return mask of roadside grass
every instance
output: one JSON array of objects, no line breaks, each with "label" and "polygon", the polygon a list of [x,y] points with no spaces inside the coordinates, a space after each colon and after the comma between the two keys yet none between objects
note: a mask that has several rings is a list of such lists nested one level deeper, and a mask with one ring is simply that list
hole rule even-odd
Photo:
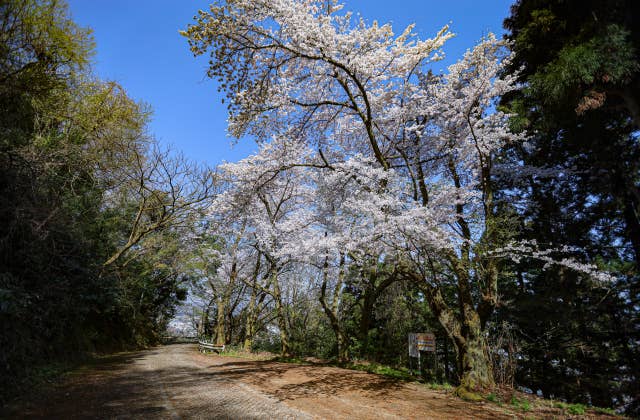
[{"label": "roadside grass", "polygon": [[433,390],[440,391],[444,391],[449,392],[454,390],[455,388],[453,385],[446,382],[441,383],[435,382],[430,382],[425,384],[428,388]]},{"label": "roadside grass", "polygon": [[375,363],[366,363],[366,364],[354,362],[355,363],[348,363],[342,366],[343,367],[348,369],[366,372],[376,374],[395,379],[406,381],[415,381],[416,378],[406,369],[402,368],[399,369],[384,365]]},{"label": "roadside grass", "polygon": [[309,365],[312,363],[299,357],[293,357],[277,356],[271,359],[278,362],[296,364],[305,365]]},{"label": "roadside grass", "polygon": [[[278,362],[305,365],[320,364],[339,367],[354,370],[376,374],[395,379],[405,381],[419,381],[407,368],[394,368],[390,366],[376,363],[370,363],[354,362],[343,364],[333,361],[328,361],[325,363],[316,363],[305,358],[299,357],[290,357],[278,356],[271,353],[258,353],[248,352],[237,346],[226,346],[225,351],[218,354],[223,357],[235,357],[256,360],[269,360]],[[433,389],[452,389],[449,384],[434,384],[427,384]]]},{"label": "roadside grass", "polygon": [[30,370],[28,376],[33,383],[40,383],[51,382],[55,379],[79,366],[79,363],[67,362],[62,362],[58,363],[52,363],[36,367]]},{"label": "roadside grass", "polygon": [[553,406],[557,408],[561,409],[569,413],[570,414],[577,415],[581,415],[585,414],[585,412],[586,406],[582,404],[571,404],[563,402],[554,402]]},{"label": "roadside grass", "polygon": [[21,400],[55,386],[65,380],[66,378],[78,375],[82,375],[86,372],[115,358],[125,356],[133,352],[124,351],[115,353],[107,354],[86,353],[70,355],[67,360],[52,362],[43,362],[31,366],[20,379],[8,384],[5,389],[0,392],[0,408],[6,403],[10,401]]},{"label": "roadside grass", "polygon": [[583,404],[575,403],[574,404],[557,401],[553,402],[553,406],[560,409],[569,414],[574,415],[583,415],[587,414],[591,412],[593,413],[607,415],[616,417],[621,418],[625,418],[618,414],[615,410],[610,408],[596,407],[591,407]]},{"label": "roadside grass", "polygon": [[515,396],[512,396],[510,403],[516,410],[520,410],[521,411],[526,412],[531,410],[531,404],[528,400],[516,398]]},{"label": "roadside grass", "polygon": [[23,375],[18,379],[6,384],[6,388],[0,391],[0,409],[4,403],[18,399],[22,399],[31,394],[55,385],[63,380],[68,376],[74,375],[80,373],[99,362],[103,356],[92,354],[87,354],[83,355],[76,355],[67,360],[54,362],[43,362],[39,364],[35,364],[25,371]]},{"label": "roadside grass", "polygon": [[527,413],[535,418],[540,414],[545,418],[549,416],[566,418],[568,416],[592,416],[599,415],[598,418],[611,416],[617,418],[624,418],[611,408],[591,407],[583,404],[575,403],[569,403],[545,399],[506,388],[496,388],[495,391],[485,395],[484,400],[492,403],[511,413]]},{"label": "roadside grass", "polygon": [[[401,367],[399,368],[373,362],[361,362],[356,361],[348,363],[329,362],[328,365],[337,367],[380,375],[389,378],[402,381],[420,383],[432,390],[441,391],[450,391],[454,389],[454,386],[448,383],[431,382],[427,382],[415,375],[407,368]],[[304,359],[292,358],[283,360],[295,363],[300,362],[306,364],[310,363]]]},{"label": "roadside grass", "polygon": [[218,353],[214,351],[203,353],[206,354],[212,354],[217,355],[223,357],[229,357],[240,358],[259,361],[270,360],[274,360],[274,354],[266,352],[257,353],[246,351],[240,346],[232,346],[228,345],[230,346],[225,346],[225,351]]},{"label": "roadside grass", "polygon": [[28,370],[21,381],[14,384],[15,386],[9,396],[14,397],[20,394],[51,385],[59,381],[67,375],[73,374],[74,372],[82,369],[86,363],[90,363],[92,359],[82,359],[77,361],[55,362],[34,366]]},{"label": "roadside grass", "polygon": [[617,417],[621,417],[614,409],[608,408],[596,407],[592,407],[592,410],[596,413],[601,414],[605,414]]},{"label": "roadside grass", "polygon": [[503,404],[499,397],[495,394],[493,393],[491,393],[485,396],[486,400],[497,404],[501,406]]}]

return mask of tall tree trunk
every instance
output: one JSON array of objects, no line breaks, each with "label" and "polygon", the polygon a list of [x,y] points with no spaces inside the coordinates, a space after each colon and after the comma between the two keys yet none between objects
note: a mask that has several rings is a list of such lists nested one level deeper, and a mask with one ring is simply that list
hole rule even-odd
[{"label": "tall tree trunk", "polygon": [[340,297],[342,293],[342,287],[344,280],[344,270],[345,258],[342,254],[340,260],[340,265],[337,284],[335,286],[332,299],[331,306],[326,302],[326,291],[328,280],[328,257],[326,257],[323,269],[323,282],[321,288],[321,293],[319,300],[323,309],[329,320],[333,331],[336,337],[337,344],[338,362],[343,363],[349,361],[348,346],[349,348],[349,339],[345,330],[343,329],[339,319],[339,311]]},{"label": "tall tree trunk", "polygon": [[449,359],[449,338],[447,337],[443,337],[442,340],[443,340],[444,360],[444,375],[447,382],[451,380],[450,370]]},{"label": "tall tree trunk", "polygon": [[233,315],[238,307],[245,294],[245,289],[243,286],[238,293],[233,301],[231,299],[234,291],[233,288],[228,289],[228,293],[229,303],[226,316],[228,326],[226,333],[226,343],[230,343],[234,342],[234,338],[237,334],[239,329],[241,329],[240,325],[241,321],[240,317],[234,317]]},{"label": "tall tree trunk", "polygon": [[[463,258],[455,269],[458,280],[459,322],[460,326],[459,333],[454,338],[456,344],[461,371],[460,384],[458,393],[461,397],[469,399],[477,399],[475,392],[494,386],[494,380],[489,357],[487,344],[483,334],[483,319],[474,306],[469,285],[468,261]],[[485,311],[490,312],[491,306]],[[485,304],[490,306],[490,301]]]},{"label": "tall tree trunk", "polygon": [[[497,271],[491,262],[490,266],[485,264],[486,276],[481,283],[487,283],[481,291],[481,300],[477,310],[474,305],[471,288],[471,281],[475,276],[479,276],[478,267],[474,267],[471,258],[470,242],[472,238],[470,226],[465,217],[464,204],[456,204],[457,223],[464,239],[468,241],[461,246],[459,256],[452,254],[448,256],[457,279],[458,307],[458,322],[453,330],[450,325],[443,324],[456,345],[460,370],[460,385],[457,390],[457,394],[466,399],[478,400],[482,398],[475,392],[495,386],[486,340],[483,334],[483,329],[486,321],[493,310],[497,296]],[[481,166],[481,182],[485,223],[484,241],[491,243],[494,235],[493,202],[493,194],[491,176],[491,158],[478,150],[478,156]],[[456,188],[462,187],[455,163],[450,159],[449,166]],[[441,317],[452,318],[451,311],[442,299]],[[474,137],[473,128],[470,123],[471,132]]]},{"label": "tall tree trunk", "polygon": [[469,397],[468,392],[472,392],[479,391],[493,387],[495,384],[487,344],[481,326],[480,318],[475,312],[470,314],[466,314],[463,323],[463,340],[457,340],[456,344],[458,349],[461,367],[460,388],[459,395],[465,397]]},{"label": "tall tree trunk", "polygon": [[369,334],[371,319],[371,314],[373,310],[374,298],[373,293],[369,290],[365,290],[362,307],[360,320],[359,325],[359,336],[361,344],[361,356],[365,357],[369,357]]},{"label": "tall tree trunk", "polygon": [[226,313],[227,302],[224,296],[220,296],[217,301],[217,314],[216,337],[216,345],[225,345],[225,335]]},{"label": "tall tree trunk", "polygon": [[232,264],[229,280],[229,284],[225,288],[223,293],[218,298],[216,336],[216,345],[225,345],[226,337],[227,311],[231,298],[231,294],[237,278],[237,264],[234,257],[234,261]]},{"label": "tall tree trunk", "polygon": [[350,358],[349,352],[350,340],[348,336],[344,330],[340,329],[341,330],[336,331],[337,346],[338,356],[338,363],[345,363],[349,362]]},{"label": "tall tree trunk", "polygon": [[369,338],[369,331],[371,328],[371,318],[375,304],[381,294],[392,284],[399,279],[388,272],[379,273],[376,258],[370,267],[368,275],[368,281],[364,290],[362,308],[362,312],[359,325],[359,336],[362,346],[363,356],[368,356]]},{"label": "tall tree trunk", "polygon": [[285,357],[289,357],[292,355],[289,342],[288,330],[287,326],[285,310],[279,295],[275,300],[276,302],[276,307],[277,319],[281,344],[281,355]]},{"label": "tall tree trunk", "polygon": [[257,292],[255,288],[252,288],[249,302],[247,308],[247,312],[245,328],[245,335],[243,347],[244,351],[251,352],[253,344],[253,340],[255,333],[255,325],[257,320],[256,307],[256,300]]},{"label": "tall tree trunk", "polygon": [[272,275],[273,295],[276,307],[276,314],[281,344],[281,355],[285,357],[290,357],[291,353],[286,316],[286,312],[282,301],[282,297],[278,278],[275,269]]},{"label": "tall tree trunk", "polygon": [[431,310],[455,345],[460,385],[457,390],[458,395],[467,399],[481,399],[475,392],[484,389],[491,388],[495,385],[486,341],[484,337],[482,323],[478,312],[470,305],[465,304],[466,299],[462,299],[462,310],[457,314],[446,303],[439,288],[430,284],[420,275],[412,272],[413,281],[418,282],[425,294],[425,298]]},{"label": "tall tree trunk", "polygon": [[250,286],[251,290],[250,299],[247,308],[247,314],[245,328],[245,337],[243,347],[245,351],[250,352],[252,349],[253,341],[256,331],[256,325],[258,318],[257,302],[258,284],[258,279],[260,275],[262,255],[259,251],[258,253],[252,277],[252,282]]},{"label": "tall tree trunk", "polygon": [[203,312],[201,319],[201,324],[198,333],[199,335],[206,336],[211,334],[210,324],[209,319],[210,309],[213,304],[215,297],[210,299],[208,303]]}]

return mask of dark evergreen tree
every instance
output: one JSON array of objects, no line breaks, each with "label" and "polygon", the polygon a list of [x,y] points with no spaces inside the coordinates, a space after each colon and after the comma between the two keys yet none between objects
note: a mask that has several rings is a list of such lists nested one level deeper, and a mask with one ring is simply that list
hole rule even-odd
[{"label": "dark evergreen tree", "polygon": [[619,282],[602,285],[561,270],[542,271],[530,265],[516,267],[518,281],[506,290],[499,318],[514,324],[524,342],[518,378],[519,383],[550,396],[602,406],[627,406],[628,411],[637,413],[640,366],[638,308],[640,253],[640,154],[638,105],[640,101],[640,3],[632,1],[583,1],[521,0],[514,5],[505,25],[515,53],[512,70],[519,71],[524,88],[503,99],[503,104],[517,114],[512,123],[532,136],[529,146],[508,151],[507,156],[529,166],[548,168],[548,177],[528,176],[526,169],[519,178],[503,180],[501,195],[506,198],[516,189],[527,199],[519,204],[522,216],[522,237],[544,243],[563,243],[584,249],[584,259],[616,274]]}]

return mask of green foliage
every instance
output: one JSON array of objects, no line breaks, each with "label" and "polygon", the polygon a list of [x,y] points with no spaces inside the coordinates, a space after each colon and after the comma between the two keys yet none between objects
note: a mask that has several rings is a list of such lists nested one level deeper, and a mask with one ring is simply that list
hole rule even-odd
[{"label": "green foliage", "polygon": [[514,396],[511,399],[510,404],[515,408],[524,412],[530,411],[531,409],[531,404],[528,400],[524,399],[519,399]]},{"label": "green foliage", "polygon": [[569,413],[575,415],[581,415],[585,414],[585,412],[586,406],[582,404],[569,404],[566,409]]},{"label": "green foliage", "polygon": [[94,46],[89,30],[78,27],[69,17],[66,5],[61,1],[11,0],[0,3],[0,17],[3,30],[0,34],[0,204],[0,367],[0,400],[17,391],[16,384],[31,376],[36,377],[47,367],[81,357],[86,351],[106,351],[156,343],[173,313],[176,302],[185,297],[182,277],[172,269],[180,248],[168,227],[162,237],[139,245],[138,253],[117,267],[104,268],[103,264],[127,238],[136,207],[123,181],[138,157],[145,161],[149,140],[145,133],[149,115],[146,107],[131,100],[117,84],[98,81],[86,69]]},{"label": "green foliage", "polygon": [[[433,365],[434,374],[441,379],[445,375],[450,381],[455,377],[453,373],[454,361],[453,346],[447,341],[446,334],[432,314],[421,290],[418,285],[397,281],[391,282],[376,292],[374,285],[384,282],[384,271],[380,270],[383,274],[380,279],[375,279],[373,284],[367,284],[353,273],[347,284],[342,301],[343,322],[351,338],[350,353],[364,359],[382,364],[407,366],[409,362],[406,351],[408,333],[432,331],[438,336],[437,373]],[[367,325],[362,321],[366,317]]]},{"label": "green foliage", "polygon": [[284,363],[303,364],[311,364],[308,362],[300,357],[293,357],[278,356],[272,360]]},{"label": "green foliage", "polygon": [[499,400],[497,396],[493,393],[490,393],[485,397],[488,401],[496,403],[500,401]]},{"label": "green foliage", "polygon": [[312,304],[315,302],[304,300],[290,306],[289,310],[290,324],[290,333],[291,347],[294,354],[301,356],[313,356],[323,358],[331,358],[335,353],[336,340],[326,317],[319,306]]},{"label": "green foliage", "polygon": [[553,405],[554,407],[564,409],[568,406],[568,404],[563,402],[554,402]]},{"label": "green foliage", "polygon": [[542,96],[548,104],[562,103],[567,92],[576,91],[577,95],[581,94],[581,86],[604,82],[614,84],[623,83],[631,77],[640,69],[633,48],[628,44],[629,32],[615,23],[604,28],[604,32],[601,36],[592,38],[583,43],[566,45],[558,51],[556,57],[541,70],[530,78],[531,89]]},{"label": "green foliage", "polygon": [[388,377],[395,379],[407,381],[412,381],[416,378],[405,368],[394,368],[389,366],[376,363],[368,363],[364,364],[358,363],[350,363],[345,366],[346,368],[371,373],[382,375]]},{"label": "green foliage", "polygon": [[454,389],[454,386],[446,382],[442,383],[435,382],[431,382],[426,384],[426,386],[430,389],[440,391],[450,391]]},{"label": "green foliage", "polygon": [[610,408],[592,407],[591,410],[596,413],[601,414],[606,414],[612,416],[618,416],[617,412],[614,409]]},{"label": "green foliage", "polygon": [[[562,402],[555,402],[553,407],[559,408],[566,411],[570,414],[575,415],[581,415],[585,414],[587,407],[583,404],[577,403],[573,404]],[[600,410],[605,410],[604,408]]]}]

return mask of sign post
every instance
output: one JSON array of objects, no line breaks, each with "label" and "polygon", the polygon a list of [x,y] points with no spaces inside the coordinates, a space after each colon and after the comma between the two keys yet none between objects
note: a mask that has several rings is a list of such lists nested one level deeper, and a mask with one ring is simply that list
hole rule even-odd
[{"label": "sign post", "polygon": [[430,333],[410,333],[408,337],[409,353],[410,358],[418,358],[418,371],[421,372],[421,351],[430,352],[436,352],[436,347],[435,334],[428,332]]}]

